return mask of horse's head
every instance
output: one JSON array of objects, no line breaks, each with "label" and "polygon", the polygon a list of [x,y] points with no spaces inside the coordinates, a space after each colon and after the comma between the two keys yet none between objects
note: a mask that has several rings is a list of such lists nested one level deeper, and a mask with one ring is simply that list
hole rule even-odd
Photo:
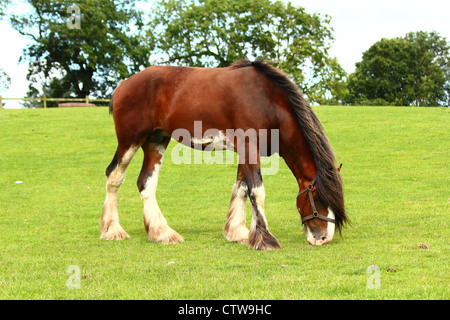
[{"label": "horse's head", "polygon": [[[331,208],[323,203],[319,197],[317,197],[317,192],[316,177],[308,184],[302,184],[301,189],[297,197],[297,208],[301,217],[302,225],[305,225],[307,241],[313,245],[321,245],[330,242],[333,238],[336,226],[336,219],[335,214]],[[337,169],[338,174],[342,166],[342,163]]]}]

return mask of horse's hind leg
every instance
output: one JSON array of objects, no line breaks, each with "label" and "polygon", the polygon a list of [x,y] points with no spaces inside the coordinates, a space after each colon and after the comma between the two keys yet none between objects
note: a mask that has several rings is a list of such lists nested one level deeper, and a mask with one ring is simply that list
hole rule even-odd
[{"label": "horse's hind leg", "polygon": [[246,225],[246,202],[248,195],[248,189],[244,179],[243,167],[242,164],[239,164],[236,182],[233,187],[232,194],[228,211],[227,216],[227,220],[223,231],[224,235],[228,241],[246,244],[248,243],[248,239],[249,231]]},{"label": "horse's hind leg", "polygon": [[156,200],[156,194],[159,172],[161,168],[164,153],[166,148],[170,141],[170,136],[159,130],[151,134],[147,141],[142,146],[144,153],[144,160],[141,172],[139,176],[137,184],[140,192],[144,207],[144,222],[147,235],[149,240],[165,244],[172,244],[182,242],[183,238],[176,232],[169,227],[166,220],[162,214]]},{"label": "horse's hind leg", "polygon": [[125,173],[126,169],[139,146],[130,146],[125,148],[119,145],[119,146],[111,163],[106,170],[107,182],[106,187],[107,193],[103,208],[101,220],[101,238],[108,240],[121,240],[125,238],[129,238],[129,235],[123,229],[119,223],[119,218],[117,208],[117,193],[119,188],[125,179]]}]

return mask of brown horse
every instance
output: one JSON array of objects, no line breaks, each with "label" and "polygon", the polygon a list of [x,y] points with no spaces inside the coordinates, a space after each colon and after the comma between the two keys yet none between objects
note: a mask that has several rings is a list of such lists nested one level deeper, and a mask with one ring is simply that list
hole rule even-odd
[{"label": "brown horse", "polygon": [[[111,100],[110,111],[113,115],[118,144],[113,160],[106,170],[107,182],[107,192],[101,220],[101,239],[119,240],[129,237],[119,223],[117,208],[117,192],[125,177],[125,171],[133,156],[140,147],[144,153],[143,166],[137,182],[144,208],[144,224],[149,240],[166,244],[182,242],[183,238],[169,227],[158,206],[155,195],[164,152],[172,137],[179,140],[173,133],[180,128],[194,136],[194,123],[201,121],[203,134],[210,129],[216,129],[215,133],[207,139],[198,136],[182,143],[193,147],[196,140],[203,148],[212,143],[237,151],[239,157],[237,177],[233,190],[223,233],[228,241],[248,244],[250,248],[262,250],[279,249],[281,245],[269,231],[264,212],[265,193],[260,168],[259,156],[269,156],[276,152],[283,158],[298,182],[297,208],[306,227],[307,240],[313,245],[322,245],[332,240],[336,225],[339,231],[347,219],[345,213],[341,178],[336,166],[334,153],[318,119],[294,83],[283,73],[266,62],[260,61],[251,62],[244,59],[227,68],[207,68],[152,66],[132,76],[118,85]],[[248,197],[253,211],[250,231],[245,225],[245,204]],[[261,140],[268,146],[273,145],[270,132],[279,129],[278,148],[259,148]],[[226,136],[230,129],[245,133]],[[251,131],[256,133],[256,140],[244,134]]]}]

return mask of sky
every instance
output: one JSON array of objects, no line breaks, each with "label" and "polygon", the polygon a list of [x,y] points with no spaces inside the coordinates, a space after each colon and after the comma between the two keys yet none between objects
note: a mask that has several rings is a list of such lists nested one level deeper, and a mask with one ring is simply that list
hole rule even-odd
[{"label": "sky", "polygon": [[[403,37],[407,32],[422,31],[436,31],[450,42],[450,1],[445,0],[309,0],[290,0],[292,4],[304,7],[307,13],[317,13],[321,15],[329,15],[331,19],[330,26],[334,28],[334,41],[328,55],[336,58],[348,74],[355,71],[355,63],[361,60],[363,52],[367,50],[376,42],[384,38]],[[24,97],[28,89],[28,83],[26,79],[27,69],[26,61],[19,64],[18,60],[23,49],[30,42],[10,27],[6,18],[0,21],[0,34],[2,38],[0,52],[0,69],[4,69],[9,74],[12,83],[9,90],[0,93],[4,97]],[[26,10],[26,6],[21,5],[12,7],[15,13]],[[9,108],[20,107],[19,103],[8,101],[5,106]]]},{"label": "sky", "polygon": [[326,14],[331,17],[331,25],[334,29],[334,36],[335,40],[329,52],[330,56],[334,56],[345,70],[350,73],[355,71],[355,63],[361,61],[362,53],[367,50],[375,43],[383,38],[404,37],[408,32],[423,31],[436,31],[450,42],[450,1],[446,0],[329,0],[291,0],[292,3],[304,7],[308,13],[318,13],[322,15]]}]

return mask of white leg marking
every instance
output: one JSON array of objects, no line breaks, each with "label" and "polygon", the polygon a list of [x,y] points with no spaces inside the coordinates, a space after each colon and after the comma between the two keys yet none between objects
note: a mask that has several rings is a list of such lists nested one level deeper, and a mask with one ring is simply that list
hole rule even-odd
[{"label": "white leg marking", "polygon": [[158,205],[156,198],[156,194],[158,179],[164,152],[166,150],[161,146],[157,149],[161,156],[160,163],[155,165],[154,170],[151,175],[147,180],[145,184],[145,188],[141,191],[141,197],[144,207],[144,222],[149,240],[162,243],[174,243],[183,241],[182,237],[168,226],[167,222],[162,213]]},{"label": "white leg marking", "polygon": [[276,238],[271,234],[269,230],[267,221],[264,212],[265,190],[263,185],[253,188],[250,197],[254,197],[254,203],[252,203],[252,220],[250,228],[249,239],[249,247],[253,249],[262,250],[275,250],[281,248]]},{"label": "white leg marking", "polygon": [[141,193],[141,198],[143,202],[144,206],[144,219],[146,226],[148,229],[149,235],[152,234],[156,235],[160,229],[167,226],[167,222],[163,216],[159,207],[157,203],[156,196],[156,192],[158,180],[159,172],[162,164],[156,164],[155,169],[147,180],[145,184],[145,189]]},{"label": "white leg marking", "polygon": [[[252,190],[253,195],[255,196],[257,209],[263,220],[268,231],[268,225],[265,217],[264,210],[265,192],[264,185],[262,185],[258,187],[254,187]],[[256,227],[257,214],[255,210],[252,205],[252,220],[250,230],[251,228],[251,232],[254,232]]]},{"label": "white leg marking", "polygon": [[162,164],[163,157],[166,149],[165,149],[163,145],[157,145],[155,148],[161,156],[160,164],[161,162]]},{"label": "white leg marking", "polygon": [[236,187],[236,183],[233,187],[233,191],[232,192],[235,197],[231,200],[227,216],[227,222],[224,229],[224,234],[227,240],[232,242],[247,243],[249,230],[247,228],[245,224],[246,218],[246,199],[247,187],[242,182],[237,190]]},{"label": "white leg marking", "polygon": [[119,188],[123,183],[125,179],[125,172],[127,167],[138,148],[137,146],[132,146],[124,155],[118,164],[116,168],[112,171],[107,179],[106,188],[106,196],[103,207],[103,211],[101,221],[101,238],[109,240],[120,240],[125,238],[129,238],[129,236],[119,224],[119,217],[117,209],[117,193]]}]

